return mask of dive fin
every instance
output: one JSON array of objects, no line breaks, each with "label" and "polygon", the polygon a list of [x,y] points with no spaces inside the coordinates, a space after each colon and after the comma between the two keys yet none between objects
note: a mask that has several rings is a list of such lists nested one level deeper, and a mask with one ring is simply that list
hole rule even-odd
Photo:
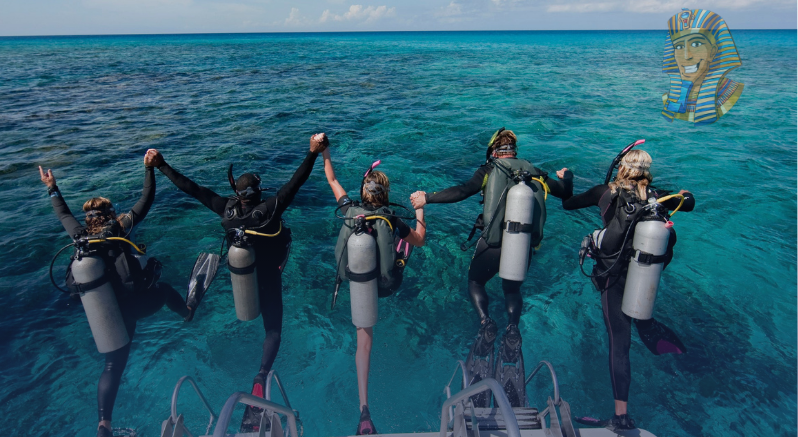
[{"label": "dive fin", "polygon": [[604,427],[609,426],[610,420],[603,420],[585,416],[586,417],[574,417],[574,421],[587,426],[596,427]]},{"label": "dive fin", "polygon": [[674,332],[665,325],[652,318],[648,320],[636,320],[635,323],[639,337],[646,347],[655,355],[668,354],[666,353],[681,354],[686,352],[686,348]]},{"label": "dive fin", "polygon": [[216,254],[205,253],[201,253],[198,257],[196,261],[189,281],[186,302],[189,312],[185,319],[187,321],[191,321],[204,295],[214,279],[217,272],[220,260],[220,256]]},{"label": "dive fin", "polygon": [[512,407],[526,407],[525,380],[525,372],[523,356],[521,347],[522,343],[520,332],[517,325],[511,324],[507,328],[499,348],[499,354],[496,363],[495,379],[497,380],[504,390]]},{"label": "dive fin", "polygon": [[[492,376],[494,357],[494,344],[497,333],[497,328],[495,323],[492,319],[488,318],[486,322],[481,326],[477,336],[466,360],[466,368],[470,378],[469,385],[472,385],[484,379]],[[474,408],[486,408],[490,407],[492,393],[488,390],[470,397]]]},{"label": "dive fin", "polygon": [[[260,408],[247,405],[245,409],[239,432],[244,433],[259,432],[263,417],[264,410]],[[264,399],[265,381],[265,377],[260,372],[255,378],[251,394]]]}]

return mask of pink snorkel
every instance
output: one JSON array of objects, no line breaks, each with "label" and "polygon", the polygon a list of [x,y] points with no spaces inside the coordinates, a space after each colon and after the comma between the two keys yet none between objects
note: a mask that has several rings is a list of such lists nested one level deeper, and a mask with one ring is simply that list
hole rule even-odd
[{"label": "pink snorkel", "polygon": [[381,160],[376,160],[371,166],[365,173],[363,177],[367,177],[375,168],[381,164]]}]

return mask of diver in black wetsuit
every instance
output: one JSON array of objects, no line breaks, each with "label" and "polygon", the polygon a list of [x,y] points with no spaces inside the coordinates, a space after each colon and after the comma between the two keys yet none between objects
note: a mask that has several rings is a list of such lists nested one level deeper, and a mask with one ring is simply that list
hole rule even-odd
[{"label": "diver in black wetsuit", "polygon": [[[132,293],[123,289],[121,280],[111,280],[130,341],[124,346],[112,352],[105,354],[105,366],[98,383],[98,411],[99,419],[97,437],[112,437],[111,423],[114,404],[129,355],[137,321],[153,314],[166,304],[172,311],[184,317],[189,314],[189,310],[180,294],[168,284],[157,282],[159,263],[149,262],[146,269],[137,268],[139,261],[129,254],[129,246],[119,244],[115,249],[125,257],[126,268],[150,278],[145,282],[138,282],[139,278],[131,278],[136,285]],[[86,226],[81,225],[72,214],[61,194],[51,170],[45,172],[39,167],[41,180],[47,186],[54,210],[64,228],[73,239],[85,236],[102,234],[108,236],[124,237],[145,218],[154,200],[155,188],[155,181],[152,161],[154,154],[148,152],[144,159],[145,169],[144,187],[141,197],[128,214],[116,215],[111,203],[108,199],[100,197],[90,199],[82,206],[86,214]],[[123,280],[126,273],[117,271],[116,275]]]},{"label": "diver in black wetsuit", "polygon": [[[479,237],[468,272],[469,295],[481,321],[481,327],[468,361],[474,356],[487,357],[487,368],[480,370],[475,368],[469,369],[475,382],[481,379],[479,373],[488,373],[493,376],[492,362],[493,346],[498,330],[495,322],[488,315],[488,296],[485,290],[486,283],[498,273],[501,251],[501,230],[504,213],[503,197],[498,193],[489,194],[491,177],[503,177],[502,171],[496,169],[499,162],[506,168],[525,170],[546,184],[552,195],[562,199],[571,198],[573,174],[566,168],[556,171],[559,180],[549,178],[548,174],[517,157],[517,138],[513,132],[502,128],[492,138],[486,154],[487,162],[479,167],[469,181],[431,194],[419,190],[411,195],[411,202],[415,208],[421,208],[427,204],[438,203],[456,203],[482,191],[485,199],[483,214],[478,217],[475,229],[489,228]],[[506,358],[520,354],[521,338],[518,327],[523,307],[521,288],[523,282],[501,279],[508,316],[508,324],[500,351]],[[472,398],[478,407],[487,407],[490,399],[483,394]],[[492,214],[498,218],[493,226],[489,223],[483,223],[483,215]],[[523,406],[523,399],[510,399],[514,406]],[[542,237],[543,220],[536,231],[538,239]],[[505,185],[499,185],[499,190],[504,189]],[[523,390],[522,383],[518,390]],[[520,351],[513,354],[512,350]]]},{"label": "diver in black wetsuit", "polygon": [[[310,141],[310,150],[290,181],[280,188],[276,195],[262,200],[260,179],[256,174],[245,173],[235,181],[236,196],[231,198],[221,196],[209,189],[198,185],[169,166],[157,150],[151,150],[157,156],[155,166],[180,189],[193,197],[222,218],[222,226],[227,230],[241,226],[258,228],[258,232],[266,234],[278,234],[273,237],[258,237],[254,239],[259,301],[265,333],[260,369],[254,380],[252,393],[261,397],[265,388],[265,379],[272,367],[280,346],[283,314],[282,295],[282,271],[288,259],[291,242],[291,232],[283,223],[282,215],[310,175],[317,157],[329,145],[325,137],[314,135]],[[260,419],[259,409],[247,406],[241,432],[258,431]],[[228,233],[228,243],[232,236]]]},{"label": "diver in black wetsuit", "polygon": [[[611,419],[592,422],[580,421],[587,424],[615,427],[619,429],[631,429],[636,426],[627,411],[631,375],[629,355],[632,319],[621,311],[629,259],[625,257],[616,263],[614,259],[598,259],[593,269],[592,282],[600,292],[605,324],[609,338],[609,363],[613,393],[615,401],[615,415]],[[626,154],[620,164],[617,175],[613,182],[595,186],[587,191],[563,201],[564,210],[573,210],[595,206],[599,207],[603,224],[606,228],[615,218],[621,191],[643,200],[663,197],[666,192],[649,187],[652,177],[649,171],[652,160],[648,153],[641,150],[633,150]],[[648,320],[635,320],[635,324],[644,343],[654,353],[682,353],[684,347],[672,331],[652,318]],[[695,200],[691,193],[681,190],[684,201],[679,210],[687,212],[694,210]],[[664,263],[666,267],[672,258],[676,236],[672,229]],[[661,203],[671,212],[678,207],[681,199],[672,198]],[[606,234],[600,245],[616,246],[623,243]]]}]

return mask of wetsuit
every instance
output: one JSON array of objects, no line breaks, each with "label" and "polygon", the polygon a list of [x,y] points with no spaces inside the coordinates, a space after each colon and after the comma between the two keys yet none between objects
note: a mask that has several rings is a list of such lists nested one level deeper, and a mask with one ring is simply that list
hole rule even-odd
[{"label": "wetsuit", "polygon": [[[498,273],[501,251],[501,247],[490,247],[481,237],[476,246],[469,269],[468,281],[469,293],[471,300],[481,319],[488,317],[488,296],[485,290],[485,284]],[[482,190],[493,167],[487,163],[480,166],[468,181],[441,191],[426,195],[426,203],[456,203],[478,193]],[[505,302],[510,324],[519,324],[523,304],[520,289],[523,281],[514,281],[502,279],[502,287],[505,297]],[[563,180],[551,179],[544,172],[538,171],[543,174],[544,182],[549,186],[551,194],[558,198],[565,199],[571,197],[573,174],[567,170]]]},{"label": "wetsuit", "polygon": [[[621,310],[628,264],[624,263],[619,273],[592,278],[593,283],[600,292],[605,325],[609,338],[609,363],[614,399],[627,402],[631,380],[629,353],[631,342],[631,318],[625,314]],[[616,207],[608,185],[602,184],[562,202],[565,210],[572,210],[594,206],[599,206],[603,225],[606,226],[615,216]],[[684,202],[679,211],[689,212],[695,208],[695,198],[687,191],[684,195]],[[676,209],[681,200],[673,197],[662,204],[670,210]],[[669,241],[667,265],[672,255],[673,246],[676,241],[673,232]],[[652,319],[635,322],[639,330],[656,321]],[[656,198],[668,194],[662,191],[650,190],[649,193]],[[595,276],[602,267],[596,265],[592,271]]]},{"label": "wetsuit", "polygon": [[[157,283],[146,289],[137,290],[133,293],[127,293],[115,287],[118,303],[130,341],[127,345],[115,351],[105,354],[105,366],[98,383],[98,413],[100,421],[106,420],[111,421],[114,404],[129,355],[137,320],[152,315],[166,304],[173,311],[185,317],[188,313],[184,300],[174,288],[164,283]],[[145,218],[154,200],[155,188],[154,170],[148,167],[145,171],[144,187],[141,197],[128,214],[119,216],[119,226],[111,227],[126,233]],[[56,186],[51,195],[52,205],[61,223],[69,235],[74,238],[86,235],[85,227],[76,220]],[[126,236],[123,234],[115,236]]]},{"label": "wetsuit", "polygon": [[[288,258],[291,242],[291,232],[282,225],[282,214],[292,202],[299,189],[309,177],[318,154],[310,151],[289,182],[282,186],[275,196],[271,196],[254,205],[238,202],[232,208],[239,207],[242,215],[252,217],[260,223],[257,232],[268,234],[280,233],[275,237],[255,237],[251,240],[256,254],[256,265],[260,305],[265,334],[261,364],[259,374],[266,375],[270,371],[280,346],[283,313],[282,292],[282,270]],[[167,163],[158,168],[180,189],[192,196],[223,219],[223,226],[231,210],[231,198],[220,196],[211,190],[198,185],[172,168]]]}]

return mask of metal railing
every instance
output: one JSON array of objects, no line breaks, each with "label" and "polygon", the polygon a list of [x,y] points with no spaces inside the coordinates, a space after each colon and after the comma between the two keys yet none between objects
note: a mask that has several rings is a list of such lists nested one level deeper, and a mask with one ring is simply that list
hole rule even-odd
[{"label": "metal railing", "polygon": [[[458,370],[462,370],[462,387],[467,388],[469,384],[469,376],[463,360],[458,360],[452,376],[447,384],[444,389],[447,399],[451,398],[451,384],[453,383],[454,379],[458,372]],[[450,408],[449,414],[450,420],[448,424],[449,427],[452,427],[454,418],[454,407],[453,404]]]},{"label": "metal railing", "polygon": [[272,411],[286,416],[288,423],[290,437],[299,437],[297,429],[297,420],[294,412],[290,407],[284,406],[244,392],[236,392],[228,398],[220,413],[218,421],[214,430],[213,437],[225,437],[235,406],[239,403]]},{"label": "metal railing", "polygon": [[[217,417],[206,399],[199,389],[195,381],[189,376],[183,376],[177,383],[173,391],[171,407],[171,421],[176,424],[178,423],[177,402],[180,390],[184,382],[188,381],[202,402],[204,406],[210,415],[210,419],[206,429],[205,434],[209,433]],[[194,437],[185,426],[182,426],[183,430],[190,437]]]},{"label": "metal railing", "polygon": [[[449,410],[458,402],[460,402],[473,395],[488,390],[492,391],[494,398],[494,402],[498,407],[504,420],[508,437],[520,437],[520,432],[515,414],[504,391],[496,380],[491,378],[487,378],[465,388],[445,401],[442,407],[440,431],[440,437],[445,437],[450,419]],[[214,437],[223,437],[214,435]]]},{"label": "metal railing", "polygon": [[550,372],[552,380],[554,392],[554,404],[560,406],[561,401],[557,376],[552,366],[549,362],[544,360],[545,361],[540,361],[533,371],[528,376],[525,381],[525,387],[530,381],[544,365],[547,366]]},{"label": "metal railing", "polygon": [[267,378],[265,390],[265,398],[267,401],[271,401],[271,394],[272,380],[275,381],[285,403],[285,406],[293,411],[285,391],[275,370],[272,370],[268,373]]}]

